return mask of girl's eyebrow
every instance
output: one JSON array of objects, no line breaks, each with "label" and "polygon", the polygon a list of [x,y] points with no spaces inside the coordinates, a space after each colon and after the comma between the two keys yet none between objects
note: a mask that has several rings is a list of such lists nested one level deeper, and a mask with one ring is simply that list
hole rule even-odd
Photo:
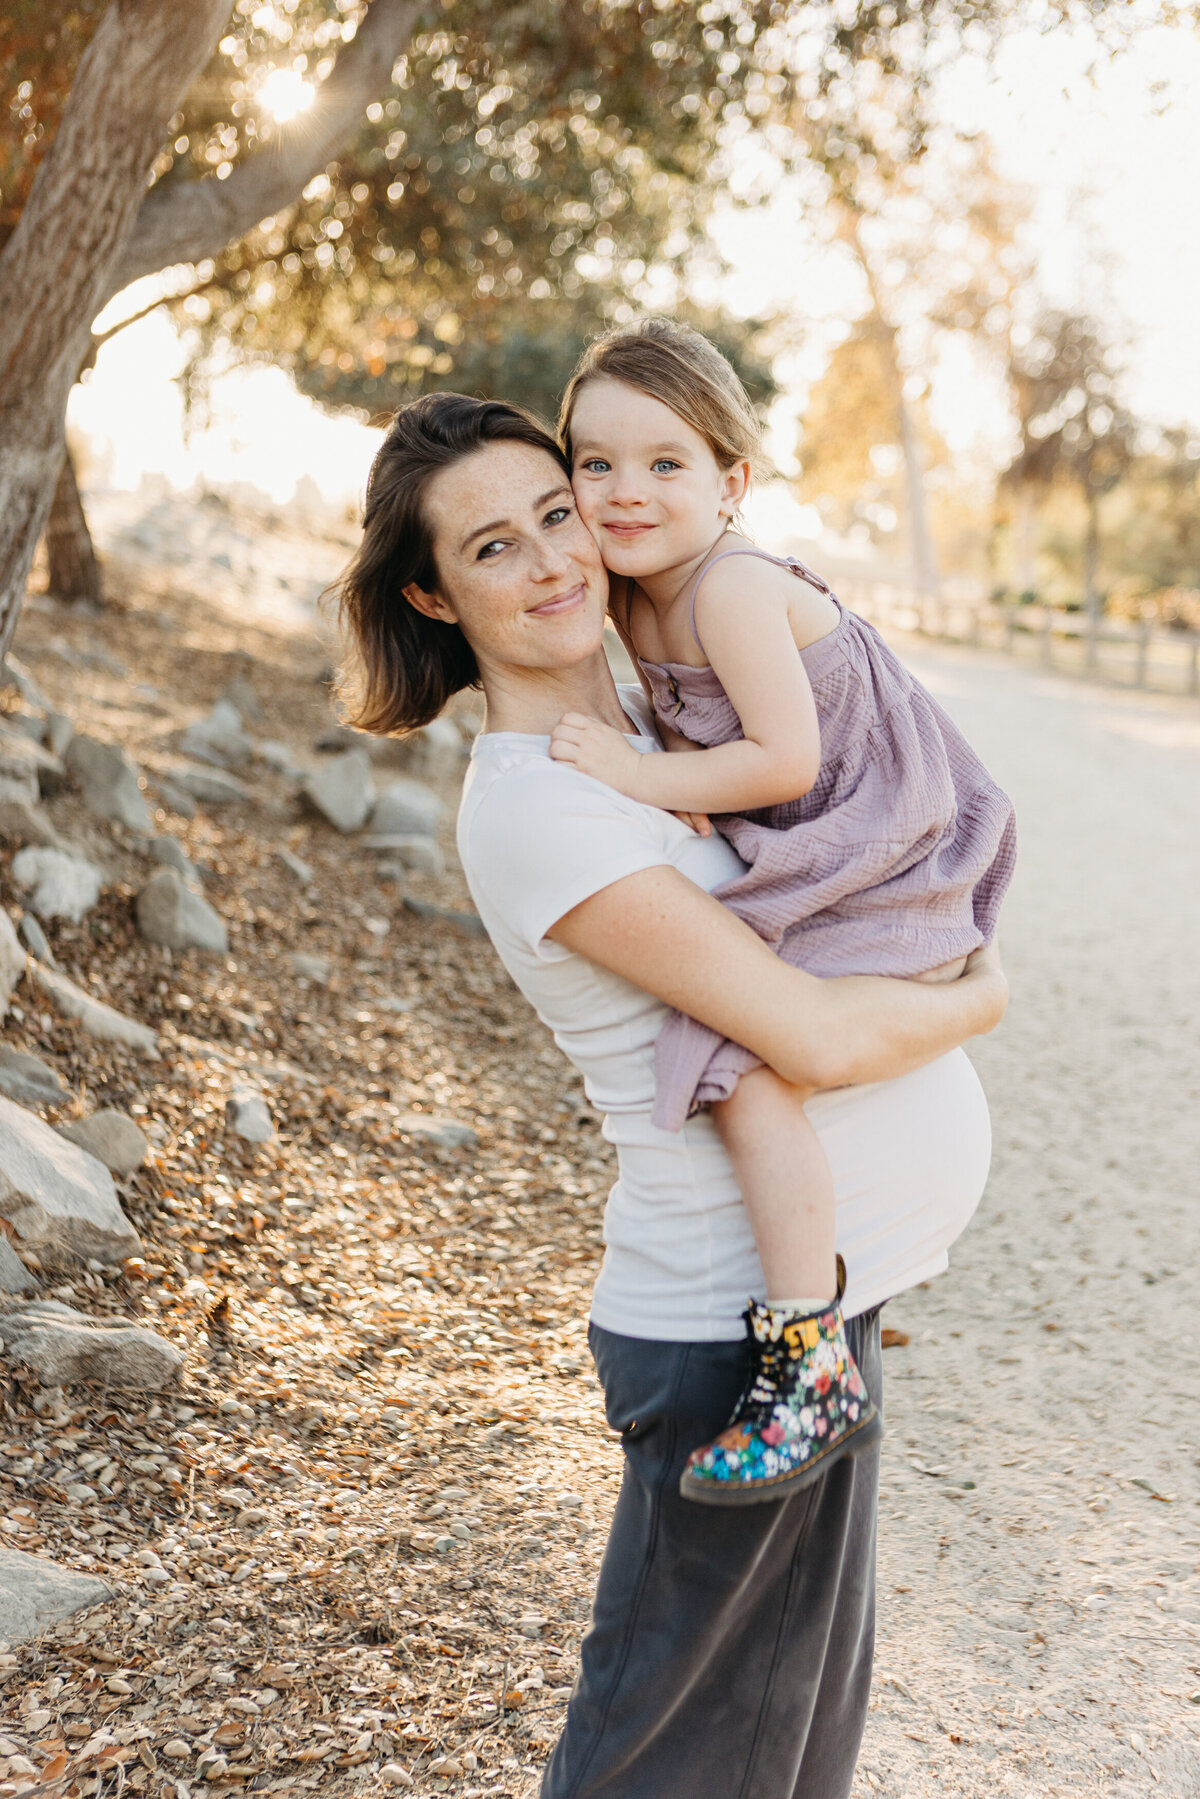
[{"label": "girl's eyebrow", "polygon": [[[470,532],[460,543],[460,554],[475,538],[513,527],[510,519],[500,519],[481,526]],[[532,509],[536,510],[560,494],[571,492],[569,484],[565,481],[536,498]]]}]

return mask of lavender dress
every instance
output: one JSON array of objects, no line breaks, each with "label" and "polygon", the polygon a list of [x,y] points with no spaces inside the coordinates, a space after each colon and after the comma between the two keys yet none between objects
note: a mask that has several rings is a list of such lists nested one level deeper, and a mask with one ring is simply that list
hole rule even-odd
[{"label": "lavender dress", "polygon": [[[788,962],[818,976],[857,974],[912,976],[966,954],[991,940],[1016,860],[1014,810],[957,728],[868,623],[841,605],[823,580],[799,563],[749,547],[727,550],[701,573],[726,556],[754,555],[786,567],[834,600],[841,617],[831,633],[799,652],[813,689],[820,728],[821,764],[814,788],[796,800],[713,820],[749,868],[714,892]],[[669,1017],[657,1039],[655,1125],[675,1132],[698,1106],[729,1097],[741,1075],[762,1063],[752,1053],[678,1011]],[[736,711],[712,668],[642,662],[658,716],[678,733],[708,748],[743,736]]]}]

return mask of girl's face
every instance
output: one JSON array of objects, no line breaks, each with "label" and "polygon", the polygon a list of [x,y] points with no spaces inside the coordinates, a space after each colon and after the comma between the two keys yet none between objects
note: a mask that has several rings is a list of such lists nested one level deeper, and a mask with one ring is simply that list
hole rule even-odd
[{"label": "girl's face", "polygon": [[404,590],[409,602],[428,616],[459,625],[474,651],[485,681],[507,672],[571,668],[595,654],[602,640],[609,586],[595,542],[580,519],[563,468],[547,452],[520,442],[500,441],[473,452],[438,472],[429,483],[423,504],[432,535],[438,587],[431,595],[412,585]]},{"label": "girl's face", "polygon": [[704,555],[724,530],[746,492],[750,465],[742,460],[723,471],[705,439],[665,403],[611,377],[599,377],[584,384],[576,400],[571,421],[573,465],[572,484],[580,515],[599,545],[606,566],[615,573],[641,580],[685,565]]}]

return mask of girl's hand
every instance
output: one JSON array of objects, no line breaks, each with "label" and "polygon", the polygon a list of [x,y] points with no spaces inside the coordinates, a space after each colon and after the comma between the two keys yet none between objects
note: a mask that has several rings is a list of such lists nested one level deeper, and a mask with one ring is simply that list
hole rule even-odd
[{"label": "girl's hand", "polygon": [[637,778],[642,756],[618,731],[584,714],[566,713],[551,734],[550,753],[552,758],[569,764],[631,798],[638,799]]},{"label": "girl's hand", "polygon": [[708,814],[677,811],[672,815],[682,822],[702,837],[709,837],[712,833],[712,827]]}]

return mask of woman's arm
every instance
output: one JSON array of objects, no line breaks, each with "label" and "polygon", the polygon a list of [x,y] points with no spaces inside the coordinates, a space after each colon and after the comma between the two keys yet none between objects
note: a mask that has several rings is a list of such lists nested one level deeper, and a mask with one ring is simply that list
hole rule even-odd
[{"label": "woman's arm", "polygon": [[701,595],[705,650],[742,723],[743,738],[685,758],[642,757],[612,729],[582,714],[567,713],[552,735],[551,754],[636,800],[672,811],[741,812],[793,799],[811,790],[820,767],[820,742],[815,700],[793,635],[785,597],[772,583],[757,576],[749,581],[718,566],[708,577]]},{"label": "woman's arm", "polygon": [[994,946],[974,954],[960,979],[940,986],[867,975],[820,979],[784,964],[743,922],[677,870],[664,866],[632,874],[599,891],[560,919],[547,934],[553,939],[747,1047],[792,1084],[823,1089],[893,1078],[925,1064],[999,1023],[1007,1003],[1007,987]]}]

